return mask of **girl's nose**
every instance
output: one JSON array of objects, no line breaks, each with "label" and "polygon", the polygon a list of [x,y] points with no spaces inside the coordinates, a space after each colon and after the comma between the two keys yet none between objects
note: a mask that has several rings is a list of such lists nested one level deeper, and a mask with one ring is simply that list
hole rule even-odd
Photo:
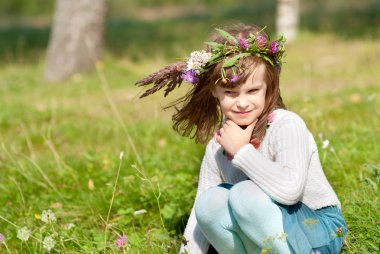
[{"label": "girl's nose", "polygon": [[237,100],[236,104],[238,108],[242,108],[243,109],[248,107],[249,105],[248,100],[243,96],[239,96],[237,99]]}]

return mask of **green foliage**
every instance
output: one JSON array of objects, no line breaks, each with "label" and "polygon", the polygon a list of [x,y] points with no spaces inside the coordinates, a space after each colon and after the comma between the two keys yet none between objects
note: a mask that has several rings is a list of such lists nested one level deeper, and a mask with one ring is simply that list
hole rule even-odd
[{"label": "green foliage", "polygon": [[31,1],[23,0],[10,0],[6,1],[1,1],[0,4],[0,14],[5,15],[44,15],[52,13],[52,12],[54,8],[55,1],[51,0],[45,1],[47,0],[29,0]]}]

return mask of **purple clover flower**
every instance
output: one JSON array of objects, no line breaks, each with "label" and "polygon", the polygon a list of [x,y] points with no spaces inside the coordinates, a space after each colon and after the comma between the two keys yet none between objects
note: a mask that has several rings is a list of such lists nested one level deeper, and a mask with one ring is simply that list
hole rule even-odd
[{"label": "purple clover flower", "polygon": [[259,50],[264,50],[267,44],[267,37],[265,35],[259,34],[256,38],[256,40],[255,38],[257,48],[261,49]]},{"label": "purple clover flower", "polygon": [[311,254],[320,254],[322,253],[318,250],[313,250],[315,251],[311,251]]},{"label": "purple clover flower", "polygon": [[246,50],[249,46],[249,44],[247,40],[243,38],[239,38],[238,41],[238,47],[242,50]]},{"label": "purple clover flower", "polygon": [[233,75],[230,81],[233,83],[235,83],[239,81],[240,80],[240,76],[238,75]]},{"label": "purple clover flower", "polygon": [[198,82],[198,79],[197,74],[195,70],[188,70],[182,74],[181,77],[181,78],[187,82],[194,84]]},{"label": "purple clover flower", "polygon": [[273,54],[275,54],[279,52],[280,48],[280,43],[278,41],[274,41],[270,44],[269,48],[269,52]]},{"label": "purple clover flower", "polygon": [[0,244],[2,244],[2,243],[5,239],[4,235],[0,233]]},{"label": "purple clover flower", "polygon": [[118,248],[122,248],[126,246],[128,243],[128,237],[123,234],[123,235],[118,238],[115,242],[115,244]]}]

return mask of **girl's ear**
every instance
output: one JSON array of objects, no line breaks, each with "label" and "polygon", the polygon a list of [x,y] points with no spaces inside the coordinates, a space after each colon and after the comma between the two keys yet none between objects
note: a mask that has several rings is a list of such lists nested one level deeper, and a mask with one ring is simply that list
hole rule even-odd
[{"label": "girl's ear", "polygon": [[211,92],[214,98],[217,98],[216,87],[215,86],[211,88]]}]

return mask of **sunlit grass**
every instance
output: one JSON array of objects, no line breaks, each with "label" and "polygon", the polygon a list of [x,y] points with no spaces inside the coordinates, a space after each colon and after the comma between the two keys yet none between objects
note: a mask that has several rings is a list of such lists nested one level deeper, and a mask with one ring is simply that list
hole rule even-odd
[{"label": "sunlit grass", "polygon": [[[58,84],[48,84],[42,80],[43,58],[37,59],[36,64],[9,64],[0,69],[0,189],[0,217],[0,231],[6,238],[7,247],[14,253],[38,253],[44,250],[40,242],[32,239],[22,245],[17,236],[17,230],[24,226],[29,227],[36,238],[41,240],[50,228],[41,230],[44,225],[34,214],[41,214],[43,210],[52,209],[58,218],[54,228],[68,241],[56,247],[71,253],[112,253],[119,251],[113,242],[123,233],[129,238],[128,253],[177,253],[182,234],[195,194],[198,171],[204,147],[173,132],[170,123],[172,110],[162,111],[162,107],[186,91],[186,85],[164,100],[161,93],[142,100],[138,99],[141,89],[133,86],[134,82],[145,75],[173,60],[157,55],[151,59],[135,61],[127,56],[115,57],[111,54],[105,54],[104,67],[99,73],[76,74],[69,81]],[[380,66],[373,52],[379,52],[379,43],[371,40],[345,41],[332,36],[302,33],[299,41],[290,46],[283,70],[282,83],[284,98],[289,108],[302,116],[321,147],[323,140],[329,140],[329,146],[319,151],[326,174],[342,202],[343,212],[350,228],[344,253],[376,253],[379,249],[379,188],[380,114],[378,110],[380,103],[379,81],[375,77],[375,72]],[[117,187],[114,188],[122,151],[124,152]],[[76,226],[68,232],[67,227],[71,222]],[[108,221],[108,214],[113,194],[113,200]],[[0,251],[6,252],[5,247],[0,247]]]}]

